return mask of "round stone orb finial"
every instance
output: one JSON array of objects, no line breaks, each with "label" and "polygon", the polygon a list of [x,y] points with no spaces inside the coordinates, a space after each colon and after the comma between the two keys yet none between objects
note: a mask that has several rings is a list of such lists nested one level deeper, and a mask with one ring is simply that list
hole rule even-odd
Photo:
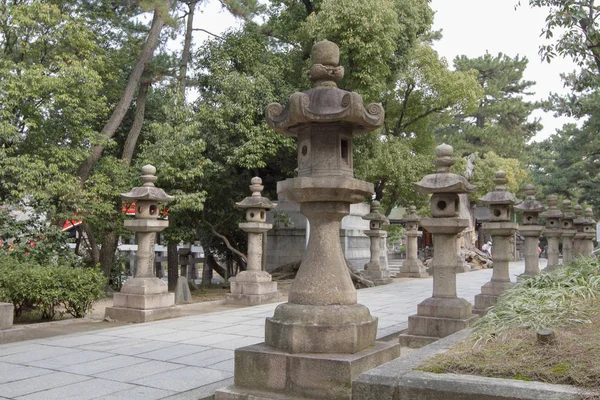
[{"label": "round stone orb finial", "polygon": [[409,208],[409,214],[412,215],[416,214],[416,206],[414,205],[410,205]]},{"label": "round stone orb finial", "polygon": [[435,154],[437,158],[434,162],[434,164],[437,168],[437,173],[449,172],[450,168],[454,164],[456,160],[453,156],[453,147],[447,144],[442,144],[437,146],[435,150]]},{"label": "round stone orb finial", "polygon": [[156,169],[153,165],[147,164],[148,165],[144,165],[141,169],[142,174],[140,177],[143,183],[143,186],[154,186],[154,182],[158,179],[155,175],[156,173]]},{"label": "round stone orb finial", "polygon": [[593,216],[593,212],[592,208],[589,207],[585,209],[585,213],[584,215],[588,218],[594,217]]},{"label": "round stone orb finial", "polygon": [[374,212],[379,213],[380,211],[381,206],[379,201],[375,200],[371,202],[371,211]]},{"label": "round stone orb finial", "polygon": [[570,200],[569,199],[565,199],[564,201],[563,199],[562,205],[563,211],[571,211],[571,204],[572,204]]},{"label": "round stone orb finial", "polygon": [[340,51],[338,46],[333,42],[327,40],[323,40],[318,42],[313,45],[311,53],[312,64],[320,64],[328,66],[338,66],[340,59]]},{"label": "round stone orb finial", "polygon": [[527,196],[531,199],[535,199],[536,190],[536,186],[532,184],[527,184],[524,191]]},{"label": "round stone orb finial", "polygon": [[548,204],[550,208],[556,208],[558,203],[558,199],[556,195],[550,195],[548,198]]},{"label": "round stone orb finial", "polygon": [[496,185],[496,190],[506,190],[505,186],[504,185],[509,181],[507,180],[505,171],[501,170],[498,170],[495,174],[495,179],[494,177],[493,181]]},{"label": "round stone orb finial", "polygon": [[262,184],[262,179],[259,177],[252,177],[251,182],[250,189],[252,193],[252,196],[256,196],[260,197],[261,193],[264,188]]},{"label": "round stone orb finial", "polygon": [[581,216],[583,212],[583,209],[581,205],[578,204],[574,206],[574,212],[577,216]]}]

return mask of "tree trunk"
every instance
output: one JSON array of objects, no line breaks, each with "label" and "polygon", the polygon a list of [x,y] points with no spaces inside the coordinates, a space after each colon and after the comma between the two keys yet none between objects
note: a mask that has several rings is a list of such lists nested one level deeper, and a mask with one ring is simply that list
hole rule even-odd
[{"label": "tree trunk", "polygon": [[148,93],[151,83],[149,79],[141,81],[136,102],[136,111],[133,123],[127,136],[122,155],[122,159],[127,165],[131,164],[133,156],[139,136],[141,132],[145,115],[145,109]]},{"label": "tree trunk", "polygon": [[177,243],[171,243],[170,241],[167,245],[167,255],[168,269],[167,273],[168,277],[168,291],[175,291],[179,274],[179,268],[177,247]]},{"label": "tree trunk", "polygon": [[[156,48],[161,31],[165,23],[165,19],[160,15],[162,14],[158,6],[154,11],[153,21],[145,43],[133,70],[130,75],[126,87],[122,96],[110,117],[100,133],[101,137],[106,140],[112,138],[120,125],[130,105],[143,73],[150,61]],[[104,149],[104,145],[95,145],[90,156],[82,164],[78,172],[82,185],[87,180],[95,164],[100,157]],[[171,0],[165,0],[165,10],[170,7]]]},{"label": "tree trunk", "polygon": [[227,280],[226,275],[227,277],[226,269],[224,268],[219,264],[217,262],[212,254],[207,254],[205,258],[205,262],[210,268],[216,272],[222,277]]},{"label": "tree trunk", "polygon": [[91,262],[93,266],[97,265],[100,261],[100,254],[98,246],[93,232],[90,225],[84,222],[80,225],[82,226],[82,231],[85,233],[89,247]]},{"label": "tree trunk", "polygon": [[197,6],[197,1],[193,1],[188,4],[189,10],[187,18],[187,24],[181,63],[180,70],[179,79],[181,95],[183,99],[185,99],[186,79],[187,70],[189,62],[192,37],[193,29],[193,22],[195,10],[196,4]]},{"label": "tree trunk", "polygon": [[106,277],[110,277],[111,271],[114,261],[114,257],[117,245],[117,238],[116,233],[114,229],[111,229],[106,232],[102,242],[102,246],[100,250],[100,259],[99,259],[102,272],[103,272]]}]

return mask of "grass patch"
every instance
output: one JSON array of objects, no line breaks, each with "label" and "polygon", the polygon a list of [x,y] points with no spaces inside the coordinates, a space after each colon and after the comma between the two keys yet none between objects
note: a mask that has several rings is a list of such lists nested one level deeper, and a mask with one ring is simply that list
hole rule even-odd
[{"label": "grass patch", "polygon": [[[466,341],[456,346],[448,352],[431,359],[417,369],[428,372],[468,374],[521,380],[573,385],[578,387],[600,391],[600,263],[595,259],[579,259],[568,266],[551,273],[522,279],[502,296],[494,308],[478,321],[473,332]],[[554,329],[557,340],[551,345],[537,343],[536,331],[543,328]]]}]

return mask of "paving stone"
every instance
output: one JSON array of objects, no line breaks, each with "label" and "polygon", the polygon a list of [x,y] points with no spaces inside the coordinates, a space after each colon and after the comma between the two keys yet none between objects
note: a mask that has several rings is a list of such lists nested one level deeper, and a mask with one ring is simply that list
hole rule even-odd
[{"label": "paving stone", "polygon": [[199,346],[184,344],[177,344],[177,345],[166,348],[139,354],[137,354],[137,357],[148,359],[158,360],[165,361],[173,359],[179,357],[187,355],[199,353],[205,351],[209,349],[208,347]]},{"label": "paving stone", "polygon": [[52,373],[53,371],[45,369],[27,366],[24,366],[0,362],[0,384],[10,382],[46,375]]},{"label": "paving stone", "polygon": [[259,343],[263,341],[259,338],[253,337],[244,337],[224,342],[215,343],[211,346],[218,348],[223,349],[235,350],[237,348]]},{"label": "paving stone", "polygon": [[29,364],[28,365],[51,369],[60,370],[71,365],[80,364],[113,356],[113,354],[101,352],[83,350],[65,349],[56,347],[57,350],[62,350],[65,354],[26,363]]},{"label": "paving stone", "polygon": [[168,372],[166,372],[157,376],[147,377],[134,381],[135,384],[169,390],[182,392],[232,377],[233,373],[205,368],[195,367],[186,367]]},{"label": "paving stone", "polygon": [[221,371],[234,372],[234,359],[229,359],[215,364],[211,364],[205,368],[220,370]]},{"label": "paving stone", "polygon": [[140,343],[140,339],[136,339],[137,345],[116,348],[111,350],[112,353],[120,354],[125,355],[136,355],[162,349],[170,348],[176,346],[176,344],[168,342],[156,341],[151,341],[145,340]]},{"label": "paving stone", "polygon": [[24,396],[16,397],[16,399],[21,400],[86,400],[95,398],[117,392],[121,392],[135,387],[133,385],[100,379],[90,379],[90,380],[30,394]]},{"label": "paving stone", "polygon": [[30,364],[36,361],[58,356],[81,352],[75,349],[68,349],[43,345],[41,346],[37,346],[31,349],[18,352],[0,358],[0,362],[6,362],[18,364]]},{"label": "paving stone", "polygon": [[136,380],[173,370],[183,368],[185,365],[160,361],[153,360],[149,361],[145,361],[141,363],[120,368],[110,370],[95,374],[95,376],[99,378],[131,383]]},{"label": "paving stone", "polygon": [[169,360],[174,363],[183,364],[191,366],[204,367],[208,367],[213,364],[226,360],[233,359],[234,357],[234,350],[215,349],[212,349],[199,353],[185,356]]},{"label": "paving stone", "polygon": [[92,378],[88,377],[62,372],[53,372],[41,376],[37,376],[8,383],[0,384],[0,396],[4,396],[11,398],[20,396],[45,390],[80,382],[91,379]]},{"label": "paving stone", "polygon": [[110,339],[105,336],[98,335],[94,334],[87,334],[85,335],[73,335],[63,336],[56,338],[48,339],[44,340],[44,344],[55,346],[60,346],[67,347],[71,348],[94,343],[110,341]]},{"label": "paving stone", "polygon": [[111,354],[111,356],[106,358],[82,363],[62,368],[63,371],[76,373],[84,375],[93,375],[98,373],[132,365],[139,364],[145,361],[144,359],[130,356],[116,355]]},{"label": "paving stone", "polygon": [[214,344],[223,342],[235,340],[245,337],[238,335],[233,335],[217,333],[212,333],[209,335],[203,336],[199,336],[195,338],[183,341],[182,343],[191,345],[210,346],[215,347]]},{"label": "paving stone", "polygon": [[113,338],[106,341],[95,343],[83,345],[78,347],[79,349],[95,351],[109,351],[121,348],[133,346],[139,344],[139,340],[132,338]]},{"label": "paving stone", "polygon": [[116,393],[111,393],[110,395],[94,398],[94,400],[153,400],[162,399],[166,397],[177,393],[176,392],[161,389],[139,386],[137,386],[133,388],[123,391]]}]

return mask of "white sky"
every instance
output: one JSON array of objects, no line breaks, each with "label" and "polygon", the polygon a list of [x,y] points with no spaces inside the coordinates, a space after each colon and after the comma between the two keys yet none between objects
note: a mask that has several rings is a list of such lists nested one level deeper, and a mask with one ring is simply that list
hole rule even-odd
[{"label": "white sky", "polygon": [[[443,38],[434,46],[440,55],[446,58],[451,68],[454,57],[464,54],[472,58],[484,55],[486,51],[495,56],[500,52],[512,57],[516,55],[525,56],[530,60],[525,73],[525,80],[537,81],[532,90],[535,94],[529,100],[543,100],[552,92],[565,93],[559,74],[575,70],[575,65],[569,60],[556,58],[550,64],[541,61],[537,51],[544,40],[540,35],[547,13],[546,9],[532,8],[523,5],[515,10],[516,0],[431,0],[431,6],[436,12],[434,20],[434,30],[442,30]],[[200,5],[195,20],[195,27],[205,29],[218,34],[231,27],[240,25],[229,13],[223,10],[217,1],[212,0]],[[543,129],[534,140],[544,140],[569,120],[565,118],[555,118],[552,114],[538,111],[533,115],[542,118]],[[195,31],[194,45],[198,46],[208,35]]]}]

